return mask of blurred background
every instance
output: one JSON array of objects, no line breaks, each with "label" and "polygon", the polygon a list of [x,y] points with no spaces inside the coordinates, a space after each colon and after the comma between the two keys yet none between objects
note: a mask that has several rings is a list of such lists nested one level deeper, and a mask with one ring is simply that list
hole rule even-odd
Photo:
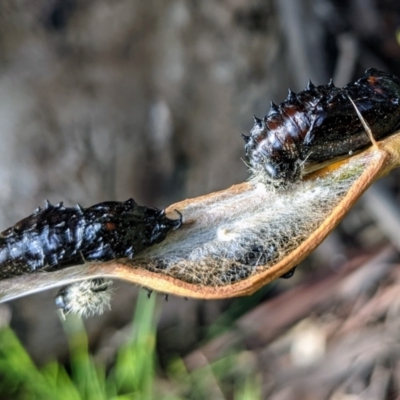
[{"label": "blurred background", "polygon": [[[247,133],[253,124],[252,114],[262,116],[269,110],[269,101],[283,102],[289,87],[296,92],[303,90],[309,78],[316,84],[326,84],[331,77],[339,87],[359,77],[371,66],[400,75],[400,2],[393,0],[231,0],[219,1],[149,0],[0,0],[0,226],[2,231],[30,213],[46,199],[71,206],[78,202],[86,207],[107,200],[125,200],[132,197],[140,204],[164,208],[171,203],[224,188],[247,179],[241,132]],[[369,190],[334,233],[297,269],[293,279],[274,282],[251,297],[224,301],[197,301],[159,295],[155,300],[156,334],[154,390],[158,397],[228,399],[389,399],[400,398],[400,253],[400,172],[396,171]],[[40,368],[55,360],[69,368],[67,337],[54,306],[55,291],[48,291],[1,305],[3,324],[9,323],[34,361]],[[131,323],[139,288],[115,281],[112,311],[85,321],[90,351],[101,364],[111,368]],[[181,387],[167,373],[176,359],[193,381]],[[206,383],[199,389],[197,371],[208,371]],[[229,358],[229,365],[214,373],[214,366]],[[11,390],[3,378],[0,392]]]}]

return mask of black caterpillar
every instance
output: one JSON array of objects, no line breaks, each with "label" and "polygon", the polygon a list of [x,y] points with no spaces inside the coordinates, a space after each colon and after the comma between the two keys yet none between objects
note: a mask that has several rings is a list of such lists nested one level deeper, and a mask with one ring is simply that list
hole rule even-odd
[{"label": "black caterpillar", "polygon": [[146,248],[165,239],[168,232],[181,226],[182,218],[172,220],[166,217],[163,210],[138,205],[132,198],[124,202],[104,202],[85,209],[78,205],[70,208],[64,207],[62,203],[54,206],[47,202],[44,209],[39,208],[31,215],[4,231],[0,235],[0,279],[2,279],[43,270],[49,271],[92,261],[108,261],[120,258],[131,258]]},{"label": "black caterpillar", "polygon": [[[176,220],[167,219],[163,210],[137,205],[133,198],[123,202],[104,202],[85,209],[78,205],[72,208],[65,208],[62,203],[54,206],[47,202],[44,209],[38,208],[33,214],[0,233],[0,279],[3,279],[44,270],[48,271],[55,270],[92,261],[104,262],[120,258],[131,258],[148,247],[165,239],[168,232],[181,226],[182,216]],[[109,307],[110,295],[105,291],[112,281],[99,278],[66,286],[60,291],[55,301],[64,313],[73,312],[86,315],[102,312],[105,307]]]},{"label": "black caterpillar", "polygon": [[400,124],[400,78],[370,67],[360,79],[341,88],[335,87],[332,81],[327,85],[314,86],[310,80],[305,90],[297,94],[290,91],[285,101],[278,106],[272,103],[269,112],[262,120],[254,116],[255,123],[249,136],[244,135],[246,155],[250,168],[257,177],[261,171],[262,180],[276,188],[289,186],[301,178],[305,163],[321,163],[334,158],[351,154],[356,151],[368,147],[371,143],[349,98],[350,97],[370,127],[376,139],[381,139],[393,133]]}]

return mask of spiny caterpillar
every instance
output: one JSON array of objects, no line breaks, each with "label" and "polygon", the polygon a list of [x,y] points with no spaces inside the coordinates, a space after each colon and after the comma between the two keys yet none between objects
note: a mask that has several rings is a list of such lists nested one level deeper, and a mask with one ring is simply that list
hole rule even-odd
[{"label": "spiny caterpillar", "polygon": [[255,122],[249,136],[243,135],[247,159],[254,178],[276,188],[288,188],[295,182],[299,181],[305,171],[317,169],[326,161],[339,157],[345,157],[370,146],[371,142],[349,98],[353,101],[372,131],[375,139],[379,140],[393,133],[400,124],[400,78],[370,67],[361,78],[341,88],[335,87],[332,81],[327,85],[315,86],[309,81],[306,89],[297,94],[290,91],[285,101],[278,106],[273,102],[267,115],[262,120],[254,116]]},{"label": "spiny caterpillar", "polygon": [[[104,202],[85,209],[78,205],[70,208],[64,207],[62,203],[54,206],[47,202],[44,209],[39,208],[31,215],[4,231],[0,235],[0,280],[20,275],[44,271],[57,270],[71,266],[94,261],[107,261],[123,258],[131,258],[150,246],[164,240],[170,230],[180,228],[183,219],[172,220],[166,217],[163,210],[138,205],[132,198],[124,202]],[[98,287],[98,280],[91,283],[76,283],[72,288],[61,291],[57,301],[59,305],[64,304],[63,309],[67,311],[71,308],[67,303],[68,293],[81,287],[82,291],[92,289],[92,293],[101,292]]]}]

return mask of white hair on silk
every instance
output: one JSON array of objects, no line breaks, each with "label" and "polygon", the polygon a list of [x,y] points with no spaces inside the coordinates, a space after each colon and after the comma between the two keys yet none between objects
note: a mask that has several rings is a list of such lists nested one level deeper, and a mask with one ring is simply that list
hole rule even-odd
[{"label": "white hair on silk", "polygon": [[217,199],[195,204],[181,210],[183,215],[183,227],[170,233],[164,241],[146,250],[135,257],[133,266],[166,275],[189,283],[210,286],[222,286],[243,280],[276,264],[296,248],[329,216],[333,209],[344,197],[353,183],[360,177],[368,162],[368,158],[359,157],[343,164],[336,170],[318,178],[298,182],[290,189],[283,191],[275,191],[261,182],[263,178],[255,177],[251,190],[229,196],[221,196]]}]

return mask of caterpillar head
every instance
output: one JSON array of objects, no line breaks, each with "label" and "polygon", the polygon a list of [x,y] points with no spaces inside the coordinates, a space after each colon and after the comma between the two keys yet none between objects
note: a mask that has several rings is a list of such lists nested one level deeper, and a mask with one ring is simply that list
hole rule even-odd
[{"label": "caterpillar head", "polygon": [[300,178],[301,174],[301,164],[300,160],[293,160],[293,154],[285,152],[282,144],[269,134],[268,128],[266,122],[267,117],[262,120],[254,116],[254,126],[250,132],[250,136],[242,135],[245,142],[246,159],[250,168],[253,180],[264,183],[275,188],[286,188],[290,186]]}]

